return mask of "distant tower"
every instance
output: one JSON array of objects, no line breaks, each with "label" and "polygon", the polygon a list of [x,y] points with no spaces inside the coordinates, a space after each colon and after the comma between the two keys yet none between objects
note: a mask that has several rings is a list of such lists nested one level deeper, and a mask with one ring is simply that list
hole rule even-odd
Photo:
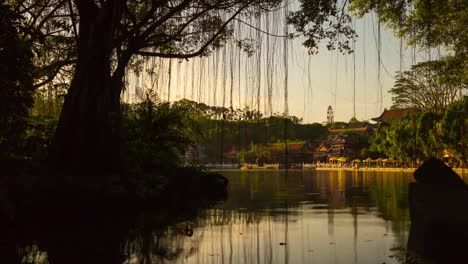
[{"label": "distant tower", "polygon": [[333,110],[331,106],[329,106],[327,112],[327,122],[328,124],[332,124],[334,120],[334,115]]}]

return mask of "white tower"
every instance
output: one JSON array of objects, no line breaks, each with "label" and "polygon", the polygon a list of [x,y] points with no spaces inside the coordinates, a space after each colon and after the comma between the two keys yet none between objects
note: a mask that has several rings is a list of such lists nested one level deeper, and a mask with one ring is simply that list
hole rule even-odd
[{"label": "white tower", "polygon": [[334,115],[333,110],[331,106],[329,106],[327,112],[327,122],[328,124],[332,124],[334,120]]}]

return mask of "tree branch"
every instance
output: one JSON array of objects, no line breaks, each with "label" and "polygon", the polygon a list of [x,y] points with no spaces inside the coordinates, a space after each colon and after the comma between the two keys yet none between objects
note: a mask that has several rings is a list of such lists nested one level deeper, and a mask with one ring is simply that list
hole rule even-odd
[{"label": "tree branch", "polygon": [[[181,27],[175,34],[171,35],[164,34],[164,36],[169,36],[169,37],[159,42],[148,44],[145,46],[147,47],[159,45],[164,45],[174,40],[176,40],[180,37],[182,33],[191,23],[199,18],[204,14],[209,11],[213,9],[212,8],[208,8],[198,13],[193,15],[190,19],[183,24],[182,23]],[[162,34],[158,34],[161,36],[162,36]],[[151,36],[148,38],[152,38]]]},{"label": "tree branch", "polygon": [[175,58],[186,59],[195,57],[201,55],[216,39],[224,30],[231,21],[242,11],[251,4],[251,2],[247,2],[247,3],[237,10],[220,28],[198,51],[191,53],[187,54],[167,53],[152,52],[144,51],[139,51],[135,53],[142,56],[152,56],[164,58]]},{"label": "tree branch", "polygon": [[58,62],[56,67],[52,73],[53,74],[48,75],[48,77],[43,81],[34,85],[33,87],[36,88],[38,88],[49,83],[53,80],[54,80],[57,75],[63,67],[71,64],[76,63],[76,60],[72,59],[74,60],[67,60],[60,62]]},{"label": "tree branch", "polygon": [[278,35],[267,32],[248,23],[242,20],[236,18],[233,20],[239,21],[239,22],[244,24],[260,32],[269,36],[281,38],[287,38],[291,36],[286,35]]},{"label": "tree branch", "polygon": [[188,4],[191,1],[189,0],[184,0],[183,2],[171,10],[160,19],[154,23],[149,27],[141,34],[141,38],[144,40],[157,28],[160,26],[178,12],[182,11]]},{"label": "tree branch", "polygon": [[78,45],[78,32],[76,26],[76,21],[74,17],[73,8],[71,0],[68,0],[68,4],[70,15],[70,19],[71,17],[73,31],[75,36],[75,40],[77,43]]},{"label": "tree branch", "polygon": [[38,29],[42,28],[45,23],[46,23],[48,19],[50,19],[53,15],[65,2],[65,1],[61,0],[63,1],[58,2],[54,8],[42,19],[39,23],[37,27]]}]

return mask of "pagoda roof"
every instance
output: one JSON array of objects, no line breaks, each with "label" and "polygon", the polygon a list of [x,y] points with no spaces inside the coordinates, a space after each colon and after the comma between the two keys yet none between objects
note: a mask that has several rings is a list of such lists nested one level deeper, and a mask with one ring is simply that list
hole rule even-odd
[{"label": "pagoda roof", "polygon": [[371,128],[367,125],[366,125],[362,127],[349,128],[333,129],[329,129],[329,133],[334,134],[340,134],[344,132],[353,132],[361,134],[363,134],[371,130]]},{"label": "pagoda roof", "polygon": [[388,121],[390,120],[402,118],[405,114],[413,113],[417,111],[414,109],[394,109],[390,110],[384,109],[383,113],[378,117],[374,118],[372,118],[373,121],[378,122]]},{"label": "pagoda roof", "polygon": [[331,147],[330,148],[330,144],[324,142],[320,144],[315,150],[315,152],[327,152],[329,151]]},{"label": "pagoda roof", "polygon": [[[307,153],[313,151],[310,148],[309,143],[308,145],[305,141],[303,142],[289,142],[287,143],[288,151],[293,152],[303,152]],[[274,143],[269,145],[271,150],[277,151],[280,150],[284,150],[285,143]]]}]

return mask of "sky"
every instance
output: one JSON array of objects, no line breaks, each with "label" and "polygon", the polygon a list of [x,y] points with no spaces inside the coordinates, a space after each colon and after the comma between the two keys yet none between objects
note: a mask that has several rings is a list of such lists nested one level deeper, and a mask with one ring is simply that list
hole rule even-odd
[{"label": "sky", "polygon": [[[335,51],[328,51],[322,44],[318,54],[308,55],[300,38],[288,41],[287,64],[288,104],[289,114],[302,118],[304,123],[325,122],[327,117],[327,108],[331,105],[334,110],[335,121],[348,121],[354,116],[353,97],[353,87],[355,86],[355,101],[356,119],[361,120],[369,120],[380,115],[384,108],[390,108],[392,101],[389,91],[394,84],[396,72],[401,69],[406,70],[414,63],[426,60],[430,57],[423,49],[414,54],[414,48],[404,45],[402,60],[400,60],[400,40],[382,26],[381,33],[380,86],[378,80],[378,56],[377,47],[378,25],[376,15],[369,14],[361,19],[356,19],[356,32],[358,36],[355,45],[355,53],[345,55]],[[224,49],[204,58],[197,58],[186,61],[159,59],[146,64],[147,68],[159,73],[155,76],[130,74],[128,78],[129,88],[124,98],[132,101],[139,89],[154,88],[163,100],[175,101],[184,98],[213,105],[230,107],[230,93],[231,81],[233,89],[232,107],[257,109],[259,104],[264,115],[284,112],[284,89],[286,66],[283,46],[284,38],[269,37],[250,28],[243,26],[241,31],[233,36],[238,39],[245,37],[254,38],[261,47],[250,57],[243,53],[238,53],[238,49],[229,42]],[[259,26],[263,28],[269,23],[271,33],[282,35],[282,20],[271,16],[269,22],[261,22]],[[268,108],[267,86],[272,87],[272,108]],[[436,58],[439,53],[434,49],[430,58]],[[253,25],[257,21],[246,21]],[[260,97],[256,95],[260,86]]]},{"label": "sky", "polygon": [[[289,60],[291,77],[290,94],[290,114],[303,118],[305,122],[325,122],[327,115],[327,109],[330,104],[334,110],[335,121],[349,121],[353,116],[353,85],[356,90],[355,100],[356,118],[360,120],[368,120],[381,114],[384,108],[390,108],[392,104],[392,96],[388,91],[394,86],[395,76],[400,69],[408,70],[412,64],[427,60],[429,56],[425,50],[416,50],[416,54],[413,54],[413,47],[408,47],[403,43],[402,59],[400,61],[400,39],[395,37],[393,33],[382,26],[381,33],[381,60],[380,86],[378,81],[377,20],[375,16],[368,15],[361,19],[356,20],[356,30],[358,37],[355,46],[355,54],[346,55],[322,48],[317,55],[307,56],[300,46],[300,41],[295,41],[292,55]],[[431,58],[436,58],[439,53],[432,49]],[[382,91],[382,104],[380,104],[380,87]],[[353,67],[355,61],[355,83]],[[310,86],[308,76],[310,76]]]}]

